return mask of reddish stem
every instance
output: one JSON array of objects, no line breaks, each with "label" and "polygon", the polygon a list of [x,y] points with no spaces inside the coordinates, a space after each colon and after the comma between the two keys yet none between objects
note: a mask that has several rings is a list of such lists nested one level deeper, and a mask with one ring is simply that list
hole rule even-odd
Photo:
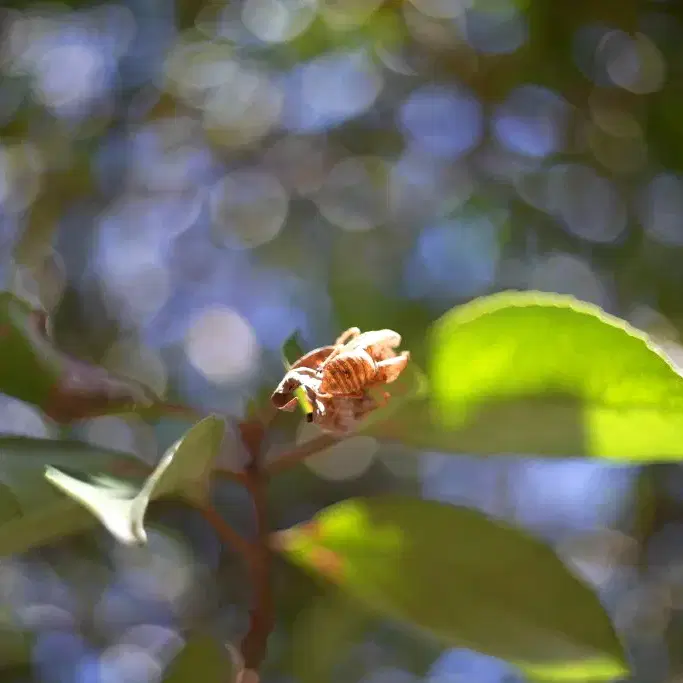
[{"label": "reddish stem", "polygon": [[292,468],[296,465],[312,455],[333,445],[344,438],[327,434],[322,434],[282,454],[265,467],[268,476],[272,476]]},{"label": "reddish stem", "polygon": [[232,547],[242,555],[247,563],[249,570],[256,563],[254,546],[245,539],[228,524],[213,506],[209,503],[205,503],[199,509],[204,518],[213,528],[223,543]]},{"label": "reddish stem", "polygon": [[271,582],[272,556],[268,541],[270,533],[267,506],[267,493],[268,475],[262,468],[262,450],[264,431],[262,424],[254,422],[240,424],[240,433],[249,455],[249,462],[245,471],[245,484],[251,495],[256,525],[256,541],[253,551],[253,561],[250,568],[253,588],[253,604],[250,612],[249,627],[240,647],[245,669],[257,672],[266,655],[267,642],[274,625],[274,603]]}]

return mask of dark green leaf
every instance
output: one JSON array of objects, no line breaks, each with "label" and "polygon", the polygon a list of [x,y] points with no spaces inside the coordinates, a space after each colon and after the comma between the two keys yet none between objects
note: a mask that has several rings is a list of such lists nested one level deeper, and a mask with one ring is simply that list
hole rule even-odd
[{"label": "dark green leaf", "polygon": [[477,512],[436,502],[397,496],[350,499],[320,512],[311,522],[277,534],[274,542],[291,560],[328,579],[379,612],[407,622],[430,632],[447,644],[467,647],[512,661],[535,680],[608,681],[626,672],[622,648],[609,620],[593,592],[564,566],[552,550],[522,531],[494,521]]},{"label": "dark green leaf", "polygon": [[0,365],[0,391],[39,407],[51,418],[64,423],[79,419],[110,413],[136,411],[150,408],[161,403],[149,389],[134,381],[115,376],[102,368],[65,355],[54,346],[47,333],[45,312],[30,308],[29,304],[8,292],[0,292],[0,356],[7,360]]},{"label": "dark green leaf", "polygon": [[209,635],[202,634],[191,636],[181,651],[170,664],[163,679],[163,683],[187,683],[191,680],[199,680],[203,683],[230,683],[236,679],[236,668],[228,648]]},{"label": "dark green leaf", "polygon": [[215,416],[209,416],[194,426],[166,452],[155,469],[142,486],[136,486],[127,481],[100,474],[85,476],[71,474],[56,467],[49,467],[45,475],[47,480],[93,513],[118,540],[127,544],[143,543],[147,540],[144,528],[144,518],[150,501],[161,497],[174,495],[196,503],[204,502],[209,493],[209,480],[214,459],[218,456],[225,429],[225,421]]},{"label": "dark green leaf", "polygon": [[[304,355],[304,351],[300,341],[299,333],[296,332],[288,338],[283,345],[282,352],[283,363],[286,370],[289,370],[292,364]],[[304,414],[309,417],[313,412],[313,408],[303,388],[299,386],[294,392],[299,406]]]},{"label": "dark green leaf", "polygon": [[396,419],[378,428],[384,438],[401,440],[421,448],[464,453],[487,454],[509,453],[566,456],[597,456],[634,463],[683,458],[683,378],[646,335],[595,306],[566,296],[535,292],[517,293],[510,292],[483,298],[449,312],[437,322],[431,334],[428,373],[431,392],[429,399],[400,411]]},{"label": "dark green leaf", "polygon": [[134,456],[119,452],[100,448],[76,441],[56,441],[12,436],[0,438],[0,470],[3,474],[3,486],[0,492],[0,556],[24,552],[32,547],[39,546],[64,536],[82,531],[94,525],[96,521],[85,509],[56,490],[45,479],[45,467],[77,468],[81,472],[118,479],[127,479],[133,484],[142,485],[147,468]]},{"label": "dark green leaf", "polygon": [[296,332],[287,339],[283,345],[282,350],[283,363],[287,369],[297,360],[304,355],[305,352],[301,343],[299,333]]}]

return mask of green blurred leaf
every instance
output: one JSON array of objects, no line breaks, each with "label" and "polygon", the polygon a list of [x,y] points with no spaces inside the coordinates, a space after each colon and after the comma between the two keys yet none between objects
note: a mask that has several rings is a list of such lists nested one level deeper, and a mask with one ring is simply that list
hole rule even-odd
[{"label": "green blurred leaf", "polygon": [[230,683],[236,680],[236,668],[229,650],[210,635],[201,634],[190,637],[183,648],[170,664],[163,679],[163,683],[187,683],[191,680],[197,679],[204,683]]},{"label": "green blurred leaf", "polygon": [[33,637],[14,622],[7,610],[0,610],[0,670],[30,661],[32,644]]},{"label": "green blurred leaf", "polygon": [[110,413],[134,411],[149,409],[161,403],[150,390],[134,381],[116,376],[101,368],[68,356],[55,347],[47,334],[45,313],[31,308],[28,303],[7,292],[0,292],[0,355],[5,361],[0,366],[0,391],[41,408],[48,416],[59,422],[66,422]]},{"label": "green blurred leaf", "polygon": [[622,648],[607,615],[588,586],[571,574],[552,550],[523,532],[468,509],[401,496],[350,499],[320,512],[312,522],[276,534],[274,543],[291,560],[328,579],[374,609],[428,631],[447,644],[467,647],[510,660],[534,680],[608,681],[627,672]]},{"label": "green blurred leaf", "polygon": [[567,296],[534,292],[508,292],[476,300],[449,312],[438,321],[431,332],[428,370],[430,398],[399,412],[396,418],[378,428],[384,438],[400,440],[421,448],[464,453],[487,454],[505,453],[568,456],[595,456],[636,463],[683,458],[683,379],[664,355],[645,334],[594,306]]},{"label": "green blurred leaf", "polygon": [[346,595],[333,586],[326,593],[317,597],[305,610],[300,610],[290,636],[288,651],[291,662],[291,672],[300,683],[320,683],[331,679],[336,666],[347,657],[351,646],[360,641],[373,622],[373,618],[363,609]]},{"label": "green blurred leaf", "polygon": [[31,548],[42,545],[62,537],[85,530],[96,524],[96,520],[76,502],[64,496],[45,480],[45,467],[76,468],[82,472],[118,480],[127,479],[131,486],[144,482],[146,467],[134,456],[124,453],[100,448],[76,441],[58,441],[11,436],[0,438],[0,470],[3,475],[3,486],[0,492],[0,556],[24,552]]},{"label": "green blurred leaf", "polygon": [[225,423],[220,417],[210,416],[195,425],[165,453],[155,469],[140,488],[125,481],[102,475],[86,476],[70,474],[55,467],[47,467],[46,479],[66,494],[92,512],[119,541],[126,544],[144,543],[146,539],[144,528],[144,519],[150,500],[174,494],[193,503],[202,503],[209,494],[209,481],[213,463],[219,452],[225,429]]}]

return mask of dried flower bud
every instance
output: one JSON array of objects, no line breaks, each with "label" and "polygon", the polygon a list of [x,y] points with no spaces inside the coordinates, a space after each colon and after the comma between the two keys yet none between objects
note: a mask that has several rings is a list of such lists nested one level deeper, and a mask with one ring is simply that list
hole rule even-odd
[{"label": "dried flower bud", "polygon": [[[407,365],[410,355],[406,351],[399,353],[395,350],[401,344],[401,335],[389,329],[361,333],[358,328],[351,328],[339,337],[335,345],[318,348],[304,355],[294,363],[272,395],[272,402],[279,410],[293,410],[296,405],[295,391],[300,387],[304,389],[313,408],[312,420],[327,432],[344,433],[351,431],[370,413],[381,405],[368,391],[371,387],[395,381]],[[385,392],[385,402],[391,395]]]}]

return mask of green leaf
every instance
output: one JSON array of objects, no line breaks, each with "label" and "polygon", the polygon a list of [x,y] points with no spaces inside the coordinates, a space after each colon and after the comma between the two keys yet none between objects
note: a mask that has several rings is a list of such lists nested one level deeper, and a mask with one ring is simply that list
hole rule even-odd
[{"label": "green leaf", "polygon": [[299,332],[297,331],[289,337],[287,339],[284,343],[281,351],[284,365],[287,370],[289,369],[294,362],[303,356],[305,352],[301,344]]},{"label": "green leaf", "polygon": [[110,413],[136,411],[151,408],[162,403],[150,390],[137,382],[116,376],[99,367],[68,356],[54,346],[47,332],[47,315],[42,311],[32,309],[27,302],[6,291],[0,293],[0,355],[5,361],[0,366],[0,391],[38,407],[56,421],[66,423],[76,420]]},{"label": "green leaf", "polygon": [[608,681],[627,672],[622,648],[609,619],[592,590],[568,570],[552,550],[525,533],[472,510],[401,496],[350,499],[322,511],[313,521],[276,534],[274,543],[289,559],[334,582],[373,609],[432,633],[446,644],[467,647],[510,660],[534,680]]},{"label": "green leaf", "polygon": [[299,611],[289,641],[288,652],[291,662],[291,673],[301,683],[317,683],[330,680],[337,665],[345,659],[352,644],[360,641],[373,622],[371,616],[357,604],[338,589],[332,587],[323,595],[319,595],[306,610]]},{"label": "green leaf", "polygon": [[75,475],[54,467],[48,467],[45,475],[47,480],[63,492],[92,512],[119,541],[126,544],[137,544],[145,542],[144,518],[150,501],[165,496],[174,495],[199,505],[209,496],[209,481],[214,459],[218,456],[225,429],[225,422],[219,417],[209,416],[194,426],[164,454],[157,466],[141,487],[135,486],[129,482],[103,475],[87,476]]},{"label": "green leaf", "polygon": [[236,680],[236,668],[228,648],[208,634],[201,634],[190,637],[183,648],[170,664],[163,679],[163,683],[187,683],[191,680],[197,679],[204,683],[230,683]]},{"label": "green leaf", "polygon": [[45,470],[47,466],[78,468],[81,472],[118,479],[125,478],[132,483],[142,484],[147,468],[135,457],[128,454],[96,447],[76,441],[58,441],[10,436],[0,438],[0,470],[3,476],[3,485],[0,491],[0,556],[21,553],[65,536],[83,531],[95,525],[96,521],[87,511],[71,499],[65,497],[45,480]]},{"label": "green leaf", "polygon": [[[288,338],[283,345],[282,352],[283,363],[287,371],[290,369],[292,364],[304,355],[304,351],[300,342],[300,337],[298,331]],[[314,409],[309,400],[306,393],[302,387],[298,387],[294,392],[300,408],[307,417],[313,414]]]},{"label": "green leaf", "polygon": [[465,453],[570,456],[596,456],[634,463],[683,458],[683,379],[666,357],[646,335],[595,306],[567,296],[534,292],[508,292],[476,300],[449,312],[438,321],[431,332],[428,371],[431,392],[430,398],[401,412],[392,423],[380,427],[383,437],[400,440],[420,448]]}]

